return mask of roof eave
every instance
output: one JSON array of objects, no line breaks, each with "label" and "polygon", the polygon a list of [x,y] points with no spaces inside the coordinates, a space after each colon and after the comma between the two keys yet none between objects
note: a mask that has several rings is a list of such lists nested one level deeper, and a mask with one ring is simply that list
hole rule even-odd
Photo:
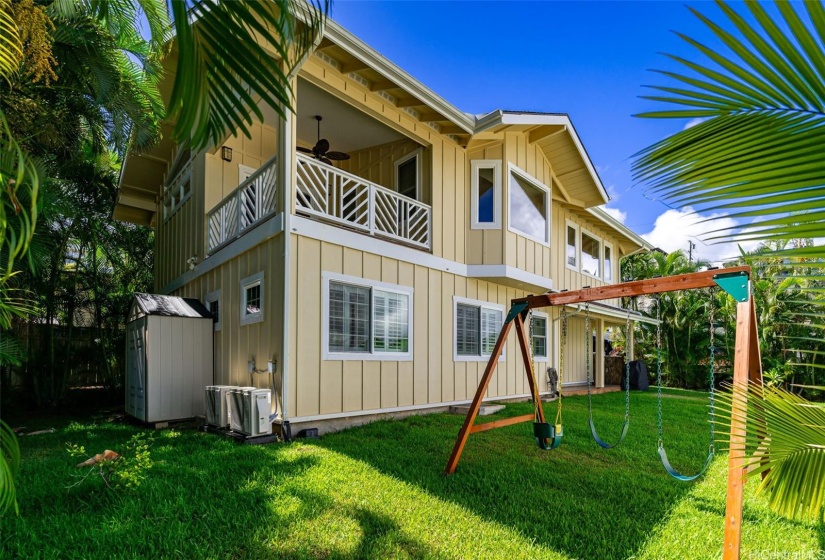
[{"label": "roof eave", "polygon": [[324,35],[349,54],[367,64],[375,71],[405,90],[431,108],[449,119],[456,125],[469,134],[474,134],[475,118],[463,112],[425,86],[330,18],[325,25]]}]

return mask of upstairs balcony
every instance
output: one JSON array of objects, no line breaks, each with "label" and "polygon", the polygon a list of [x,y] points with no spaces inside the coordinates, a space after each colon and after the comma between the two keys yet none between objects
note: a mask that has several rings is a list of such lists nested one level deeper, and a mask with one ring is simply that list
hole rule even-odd
[{"label": "upstairs balcony", "polygon": [[238,238],[254,226],[277,211],[277,175],[276,158],[273,157],[256,170],[232,192],[207,214],[207,253],[211,254],[233,240]]},{"label": "upstairs balcony", "polygon": [[296,212],[359,231],[372,236],[384,238],[426,250],[431,250],[432,210],[430,206],[300,153],[297,153]]},{"label": "upstairs balcony", "polygon": [[[300,153],[298,153],[295,192],[297,213],[361,232],[365,234],[401,243],[425,250],[431,250],[432,210],[430,206]],[[276,159],[272,158],[253,173],[207,214],[207,253],[211,254],[242,235],[259,223],[276,213],[278,196]]]}]

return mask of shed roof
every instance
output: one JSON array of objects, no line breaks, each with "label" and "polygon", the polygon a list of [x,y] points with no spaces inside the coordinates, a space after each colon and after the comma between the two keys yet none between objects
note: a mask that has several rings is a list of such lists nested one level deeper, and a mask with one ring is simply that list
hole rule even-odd
[{"label": "shed roof", "polygon": [[210,319],[213,317],[200,301],[194,298],[186,298],[155,294],[135,293],[129,319],[132,320],[147,315],[175,317],[204,318]]}]

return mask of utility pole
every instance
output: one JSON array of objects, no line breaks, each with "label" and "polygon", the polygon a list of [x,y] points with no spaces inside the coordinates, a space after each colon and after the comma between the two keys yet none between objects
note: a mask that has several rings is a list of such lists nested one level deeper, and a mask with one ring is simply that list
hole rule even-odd
[{"label": "utility pole", "polygon": [[689,241],[689,264],[692,264],[692,252],[696,247],[695,243],[693,243],[690,239]]}]

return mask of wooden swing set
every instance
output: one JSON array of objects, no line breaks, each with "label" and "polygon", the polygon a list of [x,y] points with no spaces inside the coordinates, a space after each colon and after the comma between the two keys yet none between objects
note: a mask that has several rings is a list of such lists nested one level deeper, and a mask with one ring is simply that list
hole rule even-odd
[{"label": "wooden swing set", "polygon": [[[445,469],[445,476],[455,473],[461,455],[470,434],[524,422],[534,421],[534,434],[540,447],[545,450],[554,449],[561,443],[562,430],[560,414],[554,424],[546,423],[533,366],[525,325],[525,320],[532,309],[592,302],[617,298],[648,295],[718,286],[737,300],[737,321],[733,362],[733,378],[734,390],[744,390],[749,381],[762,385],[762,372],[754,303],[750,291],[750,266],[740,266],[731,268],[621,283],[592,288],[529,296],[512,300],[511,307],[502,327]],[[535,413],[474,425],[481,404],[499,360],[511,328],[514,324],[531,394],[535,407]],[[746,412],[743,398],[734,400],[731,424],[723,556],[723,560],[735,560],[739,559],[745,466],[744,443],[746,427]],[[660,438],[660,455],[664,452]],[[695,476],[680,479],[692,480]]]}]

